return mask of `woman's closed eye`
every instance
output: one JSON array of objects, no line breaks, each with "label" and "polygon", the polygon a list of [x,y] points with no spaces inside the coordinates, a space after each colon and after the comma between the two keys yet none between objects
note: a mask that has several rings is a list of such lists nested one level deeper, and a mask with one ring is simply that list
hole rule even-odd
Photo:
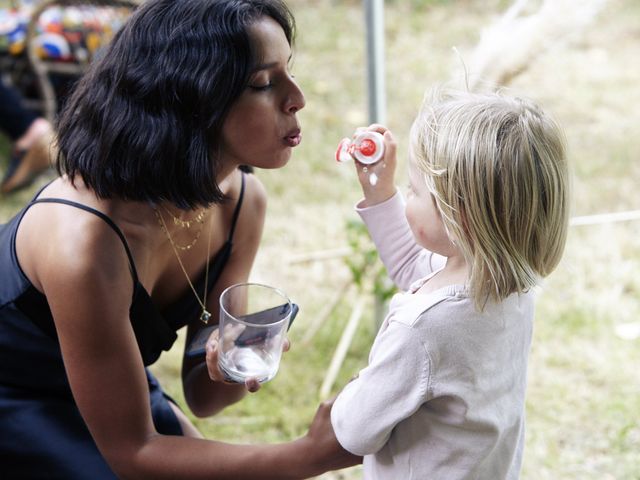
[{"label": "woman's closed eye", "polygon": [[271,75],[267,78],[263,75],[259,76],[263,78],[256,78],[249,84],[249,88],[254,91],[259,92],[267,91],[275,87],[279,83],[283,81],[291,80],[295,81],[295,75],[289,71],[287,71],[282,73],[283,77],[280,78],[278,73]]},{"label": "woman's closed eye", "polygon": [[270,73],[269,69],[264,69],[254,73],[249,81],[248,87],[252,90],[258,92],[264,91],[268,90],[273,87],[274,83],[274,76]]},{"label": "woman's closed eye", "polygon": [[266,91],[273,87],[273,84],[270,80],[269,82],[262,84],[257,83],[249,85],[249,88],[255,91]]}]

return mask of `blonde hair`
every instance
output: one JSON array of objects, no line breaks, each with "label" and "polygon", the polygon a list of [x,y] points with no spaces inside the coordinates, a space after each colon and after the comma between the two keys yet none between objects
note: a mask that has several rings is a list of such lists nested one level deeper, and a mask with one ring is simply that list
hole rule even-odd
[{"label": "blonde hair", "polygon": [[481,310],[488,300],[499,301],[516,292],[525,292],[554,270],[561,258],[567,235],[569,215],[569,179],[563,134],[558,125],[532,102],[495,93],[474,93],[437,89],[426,100],[411,129],[411,150],[417,166],[423,172],[427,186],[434,196],[445,226],[452,240],[461,250],[470,268],[469,286],[477,307]]}]

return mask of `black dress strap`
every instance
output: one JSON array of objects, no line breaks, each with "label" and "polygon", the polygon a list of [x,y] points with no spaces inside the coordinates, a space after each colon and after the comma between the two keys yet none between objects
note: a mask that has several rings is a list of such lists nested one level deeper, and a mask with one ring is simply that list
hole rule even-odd
[{"label": "black dress strap", "polygon": [[236,205],[233,216],[229,236],[227,241],[230,242],[232,241],[236,226],[240,211],[243,200],[244,193],[245,189],[245,172],[241,172],[241,188],[237,204]]},{"label": "black dress strap", "polygon": [[124,246],[129,262],[134,284],[138,284],[138,276],[133,257],[125,237],[121,230],[113,220],[103,213],[91,207],[74,201],[57,198],[40,198],[42,199],[37,199],[31,202],[30,206],[37,203],[58,203],[72,206],[93,214],[97,216],[107,223],[115,232],[121,240]]}]

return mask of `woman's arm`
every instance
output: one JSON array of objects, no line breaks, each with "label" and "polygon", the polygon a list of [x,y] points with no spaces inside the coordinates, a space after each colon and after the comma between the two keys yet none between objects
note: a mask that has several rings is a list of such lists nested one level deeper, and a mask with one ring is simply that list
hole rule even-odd
[{"label": "woman's arm", "polygon": [[[220,277],[209,295],[207,304],[212,316],[211,323],[217,324],[219,317],[219,297],[223,290],[233,284],[247,281],[254,262],[262,235],[267,202],[267,197],[264,187],[255,175],[245,175],[245,187],[244,196],[236,228],[231,256]],[[204,359],[192,359],[185,356],[183,360],[183,385],[185,397],[190,409],[196,416],[203,417],[213,415],[225,407],[243,398],[247,391],[245,385],[233,385],[213,381],[209,376]],[[190,325],[187,334],[187,343],[202,325],[198,322]],[[230,202],[230,206],[235,207],[240,189],[238,180],[235,201]]]},{"label": "woman's arm", "polygon": [[126,256],[123,251],[121,242],[104,222],[96,218],[77,225],[49,225],[47,243],[39,242],[40,247],[25,250],[22,254],[31,256],[38,283],[47,297],[54,317],[66,371],[74,398],[84,421],[106,461],[120,478],[157,480],[167,478],[198,479],[224,478],[243,479],[308,478],[333,468],[339,468],[355,463],[354,459],[340,449],[326,420],[329,406],[322,406],[309,434],[301,439],[276,445],[234,445],[186,437],[159,435],[154,428],[151,415],[146,377],[129,316],[133,285]]}]

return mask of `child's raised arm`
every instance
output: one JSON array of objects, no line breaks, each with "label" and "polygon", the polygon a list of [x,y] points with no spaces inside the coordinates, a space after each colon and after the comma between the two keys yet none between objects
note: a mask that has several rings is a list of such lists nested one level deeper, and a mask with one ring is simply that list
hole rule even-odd
[{"label": "child's raised arm", "polygon": [[408,290],[413,282],[441,268],[444,264],[444,258],[426,250],[416,243],[404,213],[405,205],[404,200],[398,191],[394,179],[397,162],[397,144],[390,130],[380,124],[373,124],[366,128],[357,129],[356,134],[365,131],[373,131],[383,135],[384,147],[384,156],[374,164],[364,164],[354,159],[357,173],[365,198],[357,204],[356,210],[365,223],[375,244],[381,259],[394,283],[402,290]]},{"label": "child's raised arm", "polygon": [[[373,124],[363,130],[368,130],[378,132],[384,136],[384,154],[382,159],[376,163],[371,165],[366,165],[354,160],[359,181],[364,195],[364,201],[360,206],[367,207],[380,203],[392,197],[397,191],[394,178],[397,162],[396,154],[397,146],[396,140],[390,130],[383,126],[378,124]],[[375,177],[375,181],[371,180]]]}]

